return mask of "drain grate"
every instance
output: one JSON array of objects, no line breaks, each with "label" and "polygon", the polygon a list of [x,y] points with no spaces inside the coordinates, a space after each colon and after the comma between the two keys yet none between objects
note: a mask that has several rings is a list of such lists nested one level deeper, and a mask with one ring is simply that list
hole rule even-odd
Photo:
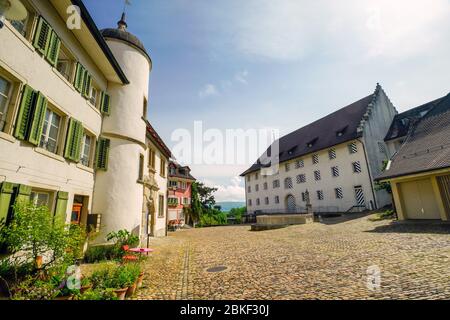
[{"label": "drain grate", "polygon": [[213,267],[206,270],[207,272],[211,273],[215,273],[222,272],[228,269],[227,267],[223,266],[215,266],[217,267]]}]

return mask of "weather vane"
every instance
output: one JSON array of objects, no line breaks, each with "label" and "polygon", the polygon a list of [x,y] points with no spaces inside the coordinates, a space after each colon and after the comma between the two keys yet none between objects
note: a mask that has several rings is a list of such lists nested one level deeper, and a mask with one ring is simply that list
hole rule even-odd
[{"label": "weather vane", "polygon": [[131,0],[124,0],[124,7],[123,12],[125,12],[127,7],[127,6],[131,6]]}]

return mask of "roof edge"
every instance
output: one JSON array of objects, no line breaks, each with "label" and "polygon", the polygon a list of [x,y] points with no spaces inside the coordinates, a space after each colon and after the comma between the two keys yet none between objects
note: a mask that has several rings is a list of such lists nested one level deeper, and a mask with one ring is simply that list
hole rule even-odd
[{"label": "roof edge", "polygon": [[111,64],[113,68],[116,72],[123,84],[129,84],[130,82],[123,71],[113,54],[99,30],[92,17],[84,4],[82,0],[71,0],[72,4],[78,6],[80,10],[81,17],[85,22],[94,38]]}]

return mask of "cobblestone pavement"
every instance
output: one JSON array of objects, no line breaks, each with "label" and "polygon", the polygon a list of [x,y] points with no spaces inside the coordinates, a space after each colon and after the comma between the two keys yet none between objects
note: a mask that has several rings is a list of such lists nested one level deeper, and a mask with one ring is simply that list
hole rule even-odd
[{"label": "cobblestone pavement", "polygon": [[[325,299],[450,299],[450,225],[431,226],[427,225],[392,225],[390,221],[372,222],[363,217],[343,222],[328,220],[326,224],[316,224],[293,226],[288,228],[261,232],[251,232],[249,226],[238,226],[185,230],[172,233],[166,238],[154,239],[151,246],[156,250],[146,263],[146,275],[143,288],[139,291],[137,299]],[[379,290],[369,290],[367,286],[369,266],[378,266],[381,272],[381,285]],[[206,269],[217,266],[227,266],[227,271],[210,274]]]}]

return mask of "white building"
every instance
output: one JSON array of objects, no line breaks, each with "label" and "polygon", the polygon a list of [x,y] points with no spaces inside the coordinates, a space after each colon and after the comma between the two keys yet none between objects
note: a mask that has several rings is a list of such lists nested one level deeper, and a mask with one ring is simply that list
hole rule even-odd
[{"label": "white building", "polygon": [[[151,142],[148,138],[146,117],[150,74],[152,62],[142,43],[128,31],[124,15],[117,29],[98,30],[81,0],[21,0],[29,14],[23,21],[7,21],[0,33],[0,219],[8,220],[11,216],[11,206],[17,197],[30,198],[38,203],[47,205],[55,214],[65,218],[67,222],[100,227],[100,234],[97,241],[102,242],[108,232],[126,229],[144,237],[149,233],[144,222],[147,205],[144,190],[145,183],[140,177],[149,176],[142,171],[142,161],[148,161]],[[72,5],[78,5],[81,15],[81,28],[69,29],[65,23],[73,12],[67,9]],[[153,235],[164,235],[163,227],[155,222]],[[166,194],[166,182],[158,181],[160,193]]]},{"label": "white building", "polygon": [[261,212],[271,213],[304,212],[308,196],[315,212],[345,212],[349,210],[365,208],[379,208],[391,203],[391,197],[384,191],[375,190],[373,178],[381,172],[384,161],[390,158],[384,139],[395,115],[396,111],[381,86],[377,85],[375,93],[283,137],[279,141],[279,171],[274,175],[264,175],[260,159],[241,175],[245,177],[247,209],[249,213]]}]

